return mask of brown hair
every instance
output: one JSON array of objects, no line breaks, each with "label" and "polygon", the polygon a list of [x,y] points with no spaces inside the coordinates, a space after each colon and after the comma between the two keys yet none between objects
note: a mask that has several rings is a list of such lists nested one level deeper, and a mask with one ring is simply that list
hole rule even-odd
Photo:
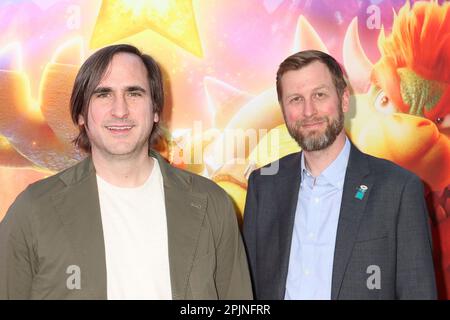
[{"label": "brown hair", "polygon": [[315,61],[318,61],[326,65],[326,66],[330,72],[339,97],[341,97],[347,85],[344,76],[343,70],[338,62],[331,56],[321,51],[315,50],[306,50],[294,54],[285,59],[279,66],[276,77],[276,85],[278,100],[282,105],[282,93],[281,78],[286,72],[300,69]]},{"label": "brown hair", "polygon": [[[91,152],[91,145],[84,126],[88,127],[88,113],[91,96],[98,85],[111,62],[114,56],[118,53],[130,53],[139,57],[145,66],[147,72],[150,90],[150,94],[153,107],[153,112],[161,116],[164,104],[164,96],[162,76],[161,71],[157,63],[151,56],[144,54],[134,46],[125,44],[118,44],[105,47],[97,51],[87,59],[81,67],[76,77],[70,101],[70,110],[73,123],[79,127],[79,134],[73,141],[79,148],[87,152]],[[154,124],[149,140],[149,148],[154,136],[158,136],[159,132],[158,122]],[[80,126],[78,122],[80,114],[84,117],[85,125]]]}]

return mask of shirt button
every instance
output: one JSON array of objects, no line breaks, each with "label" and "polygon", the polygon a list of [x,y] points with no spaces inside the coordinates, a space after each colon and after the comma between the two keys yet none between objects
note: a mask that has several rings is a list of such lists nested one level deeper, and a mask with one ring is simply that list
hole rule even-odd
[{"label": "shirt button", "polygon": [[312,232],[308,234],[309,239],[314,239],[315,237],[314,236],[314,232],[313,234]]},{"label": "shirt button", "polygon": [[305,269],[304,272],[304,273],[307,277],[310,273],[309,269]]},{"label": "shirt button", "polygon": [[315,203],[319,203],[320,202],[320,198],[316,197],[317,198],[314,198]]}]

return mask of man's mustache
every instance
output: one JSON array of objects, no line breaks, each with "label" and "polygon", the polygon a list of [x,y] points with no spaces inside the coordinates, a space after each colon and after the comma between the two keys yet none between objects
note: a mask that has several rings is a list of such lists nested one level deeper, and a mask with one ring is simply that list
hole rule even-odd
[{"label": "man's mustache", "polygon": [[298,129],[298,127],[306,126],[321,122],[328,122],[328,117],[324,116],[322,117],[314,117],[296,121],[295,125]]}]

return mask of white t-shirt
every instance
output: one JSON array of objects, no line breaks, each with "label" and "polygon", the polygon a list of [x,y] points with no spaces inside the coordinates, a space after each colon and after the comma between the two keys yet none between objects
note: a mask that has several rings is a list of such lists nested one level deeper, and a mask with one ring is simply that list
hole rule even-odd
[{"label": "white t-shirt", "polygon": [[97,181],[105,245],[106,266],[107,274],[107,299],[172,299],[168,250],[167,226],[164,196],[163,179],[157,160],[155,158],[153,169],[147,181],[143,185],[136,188],[122,188],[110,184],[97,175]]}]

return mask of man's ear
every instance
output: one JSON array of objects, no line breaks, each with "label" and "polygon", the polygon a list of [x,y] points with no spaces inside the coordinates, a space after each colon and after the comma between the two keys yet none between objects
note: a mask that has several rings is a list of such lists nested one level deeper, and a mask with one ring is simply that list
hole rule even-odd
[{"label": "man's ear", "polygon": [[78,117],[78,124],[79,126],[83,126],[85,125],[85,121],[83,116],[80,114]]},{"label": "man's ear", "polygon": [[348,112],[350,105],[350,93],[348,88],[346,88],[343,93],[342,96],[342,111],[345,112],[343,113]]}]

